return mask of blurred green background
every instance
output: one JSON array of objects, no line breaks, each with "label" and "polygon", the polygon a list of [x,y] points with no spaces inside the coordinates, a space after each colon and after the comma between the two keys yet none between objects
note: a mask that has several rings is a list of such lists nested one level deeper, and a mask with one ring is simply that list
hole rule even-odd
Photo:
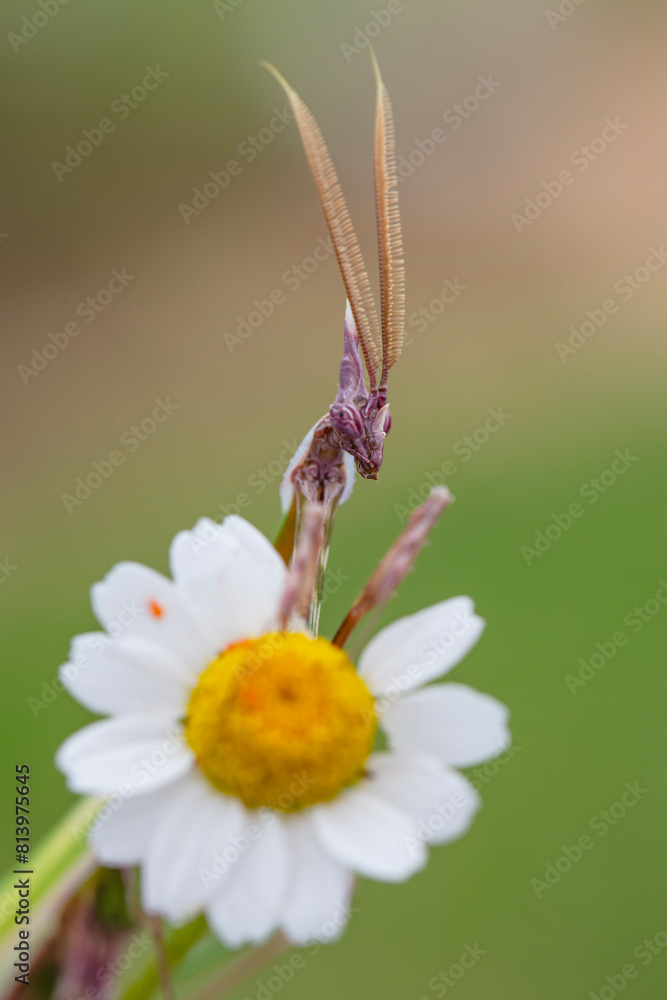
[{"label": "blurred green background", "polygon": [[[24,25],[41,7],[11,0],[1,8],[6,205],[0,223],[4,297],[1,533],[3,652],[4,856],[10,861],[12,765],[27,760],[33,772],[35,834],[44,834],[73,800],[51,764],[55,748],[88,717],[68,696],[48,694],[72,635],[94,627],[87,591],[118,559],[135,559],[166,571],[168,544],[176,531],[247,498],[243,514],[270,535],[279,527],[277,487],[286,452],[327,408],[335,390],[345,300],[332,258],[294,279],[326,231],[294,125],[276,128],[285,100],[257,59],[273,60],[314,109],[328,138],[366,254],[374,268],[371,156],[374,91],[364,40],[371,36],[396,110],[398,153],[423,160],[400,187],[408,274],[409,345],[391,380],[392,430],[379,483],[360,482],[338,520],[331,556],[332,590],[323,611],[323,634],[331,634],[364,580],[400,529],[406,505],[448,458],[457,465],[447,481],[457,498],[383,621],[457,593],[471,594],[488,623],[486,636],[453,677],[496,695],[512,708],[515,755],[479,776],[485,807],[463,841],[433,851],[428,869],[403,886],[361,884],[357,911],[341,943],[321,951],[280,992],[287,999],[353,996],[403,1000],[442,996],[454,989],[441,978],[469,944],[485,953],[455,986],[457,1000],[608,998],[621,966],[632,961],[639,974],[621,990],[628,999],[663,1000],[667,950],[644,965],[633,950],[667,928],[665,658],[667,606],[652,600],[666,575],[665,266],[633,275],[666,238],[664,5],[594,1],[548,5],[547,0],[403,0],[402,4],[244,0],[184,4],[173,0],[71,0],[36,30]],[[125,460],[84,502],[67,510],[63,497],[117,448]],[[556,347],[611,297],[618,308],[580,348],[560,358]],[[532,884],[586,832],[595,845],[548,890]],[[76,308],[124,268],[134,278],[89,323]],[[240,165],[226,187],[195,215],[181,208],[232,159]],[[277,288],[285,298],[245,341],[228,348],[237,326]],[[53,167],[106,117],[115,125],[68,173]],[[584,513],[536,556],[524,551],[575,501]],[[619,801],[627,781],[647,791],[601,837],[598,815]],[[567,681],[621,629],[629,640],[580,685]],[[113,103],[142,83],[148,66],[169,75],[125,113]],[[82,330],[41,367],[34,353],[76,319]],[[152,415],[158,397],[178,407],[141,442],[130,429]],[[529,226],[512,221],[540,191],[543,208]],[[626,127],[608,144],[597,142],[609,117]],[[544,188],[568,168],[573,179],[556,198]],[[612,483],[615,452],[637,459]],[[438,298],[447,281],[466,289],[444,306]],[[508,415],[484,441],[489,408]],[[479,77],[493,80],[492,94],[474,106]],[[256,997],[253,982],[237,996]],[[447,139],[428,143],[437,127]]]}]

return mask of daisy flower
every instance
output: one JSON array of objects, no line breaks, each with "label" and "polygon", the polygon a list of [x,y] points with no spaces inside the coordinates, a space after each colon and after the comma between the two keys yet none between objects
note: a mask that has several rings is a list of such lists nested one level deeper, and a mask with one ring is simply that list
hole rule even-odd
[{"label": "daisy flower", "polygon": [[[106,797],[108,804],[90,834],[95,854],[104,866],[140,866],[143,907],[178,924],[204,910],[214,932],[229,946],[260,942],[279,929],[295,944],[337,937],[346,921],[355,876],[400,883],[425,866],[428,846],[454,840],[465,832],[480,804],[478,794],[456,769],[478,764],[509,746],[506,707],[462,684],[430,684],[455,666],[479,638],[484,626],[468,597],[455,597],[388,625],[369,642],[355,667],[341,647],[308,633],[302,622],[282,622],[280,611],[289,571],[269,541],[244,519],[232,515],[220,525],[208,519],[175,537],[170,552],[171,579],[137,563],[120,563],[92,591],[92,607],[104,631],[76,637],[60,678],[73,697],[93,712],[109,716],[74,733],[59,749],[56,761],[74,792]],[[380,728],[386,749],[375,750]]]}]

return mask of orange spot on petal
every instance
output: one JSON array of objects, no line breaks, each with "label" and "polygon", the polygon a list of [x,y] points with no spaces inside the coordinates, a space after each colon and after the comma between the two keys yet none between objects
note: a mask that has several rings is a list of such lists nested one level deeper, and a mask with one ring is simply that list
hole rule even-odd
[{"label": "orange spot on petal", "polygon": [[150,613],[154,618],[159,619],[165,615],[165,609],[157,601],[151,600],[148,604],[148,609]]}]

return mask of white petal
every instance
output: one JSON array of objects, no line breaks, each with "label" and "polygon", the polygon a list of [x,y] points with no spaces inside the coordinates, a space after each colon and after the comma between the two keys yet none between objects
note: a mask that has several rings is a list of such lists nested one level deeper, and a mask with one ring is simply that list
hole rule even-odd
[{"label": "white petal", "polygon": [[182,714],[186,706],[192,685],[183,664],[165,648],[144,639],[125,637],[113,640],[102,632],[77,635],[72,642],[69,662],[60,667],[59,678],[70,694],[90,710],[102,714],[115,714],[145,712],[169,713],[176,717]]},{"label": "white petal", "polygon": [[398,620],[382,630],[373,638],[360,657],[358,671],[375,695],[391,694],[395,697],[439,677],[457,665],[478,640],[486,623],[474,613],[474,605],[470,597],[455,597]]},{"label": "white petal", "polygon": [[404,880],[426,864],[426,852],[422,843],[416,841],[416,825],[408,816],[380,798],[373,795],[363,785],[342,794],[331,803],[313,808],[312,812],[318,835],[325,848],[342,864],[367,877],[383,881],[399,882]]},{"label": "white petal", "polygon": [[284,563],[269,540],[255,526],[245,519],[236,515],[231,515],[225,518],[221,527],[233,537],[253,560],[257,567],[272,575],[277,575],[281,580],[285,573]]},{"label": "white petal", "polygon": [[417,830],[419,838],[433,844],[442,844],[456,839],[465,833],[481,803],[479,795],[464,777],[457,772],[440,764],[435,758],[407,754],[377,753],[371,756],[367,764],[369,790],[411,816],[418,824]]},{"label": "white petal", "polygon": [[216,652],[198,618],[196,608],[191,605],[185,593],[173,582],[155,571],[140,564],[125,562],[115,566],[102,582],[95,584],[91,591],[91,601],[95,615],[111,637],[128,636],[143,638],[165,647],[195,675],[202,671],[215,656]]},{"label": "white petal", "polygon": [[193,770],[172,788],[169,800],[156,819],[155,829],[145,853],[142,883],[142,899],[146,911],[163,914],[172,921],[179,922],[199,911],[213,891],[221,887],[226,866],[225,853],[236,844],[246,822],[246,811],[239,800],[225,795],[215,789],[197,769]]},{"label": "white petal", "polygon": [[[257,820],[261,833],[249,849],[236,863],[231,876],[216,894],[207,909],[207,916],[214,932],[230,947],[237,947],[245,943],[260,943],[277,927],[290,876],[289,862],[283,821],[274,815],[263,820]],[[248,816],[253,821],[253,813]]]},{"label": "white petal", "polygon": [[56,756],[56,765],[66,775],[68,787],[75,792],[94,795],[146,793],[171,782],[185,773],[192,765],[194,756],[185,739],[182,726],[167,716],[123,715],[93,723],[73,734],[60,747]]},{"label": "white petal", "polygon": [[154,832],[161,810],[182,781],[187,779],[180,780],[148,794],[124,798],[119,795],[114,796],[101,808],[91,826],[89,836],[90,842],[94,852],[101,864],[113,867],[139,864],[143,860],[149,842]]},{"label": "white petal", "polygon": [[[283,514],[287,514],[292,505],[294,494],[294,489],[291,477],[294,470],[309,449],[315,429],[322,421],[318,420],[309,431],[297,449],[286,470],[279,488],[281,507]],[[346,481],[338,504],[347,502],[353,490],[356,472],[354,460],[349,454],[344,453],[343,457],[346,476]]]},{"label": "white petal", "polygon": [[293,944],[302,944],[314,940],[330,942],[338,938],[346,925],[349,917],[349,904],[353,888],[353,874],[349,869],[335,860],[321,845],[314,829],[312,815],[307,811],[289,818],[286,824],[289,850],[292,860],[292,878],[287,901],[282,914],[282,929]]},{"label": "white petal", "polygon": [[200,520],[192,532],[181,532],[172,543],[170,561],[175,580],[186,592],[205,622],[207,633],[218,652],[233,642],[258,635],[277,628],[277,612],[287,573],[285,564],[274,548],[260,532],[242,518],[231,515],[220,525],[208,519]]},{"label": "white petal", "polygon": [[414,693],[393,704],[386,712],[382,720],[382,725],[389,735],[392,747],[399,751],[417,752],[424,751],[434,755],[444,763],[462,767],[474,765],[498,755],[510,745],[510,735],[507,726],[509,715],[507,708],[493,697],[480,693],[465,685],[449,683],[433,686]]}]

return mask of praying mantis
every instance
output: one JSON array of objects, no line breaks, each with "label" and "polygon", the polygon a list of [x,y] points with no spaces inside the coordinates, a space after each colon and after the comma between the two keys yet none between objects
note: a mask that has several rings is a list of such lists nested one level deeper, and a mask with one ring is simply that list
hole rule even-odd
[{"label": "praying mantis", "polygon": [[386,392],[389,372],[402,352],[405,316],[405,274],[399,209],[393,109],[374,54],[371,50],[377,90],[374,144],[374,176],[380,283],[380,309],[379,316],[369,277],[338,177],[317,121],[296,91],[272,65],[263,63],[284,88],[298,127],[336,255],[347,299],[344,327],[344,343],[337,394],[327,413],[318,421],[306,437],[287,470],[283,493],[287,516],[277,542],[278,549],[287,561],[301,532],[308,505],[322,505],[323,528],[318,575],[309,625],[316,630],[319,613],[318,586],[320,595],[326,563],[329,537],[337,505],[351,489],[354,466],[363,478],[377,480],[383,459],[384,442],[392,423]]}]

